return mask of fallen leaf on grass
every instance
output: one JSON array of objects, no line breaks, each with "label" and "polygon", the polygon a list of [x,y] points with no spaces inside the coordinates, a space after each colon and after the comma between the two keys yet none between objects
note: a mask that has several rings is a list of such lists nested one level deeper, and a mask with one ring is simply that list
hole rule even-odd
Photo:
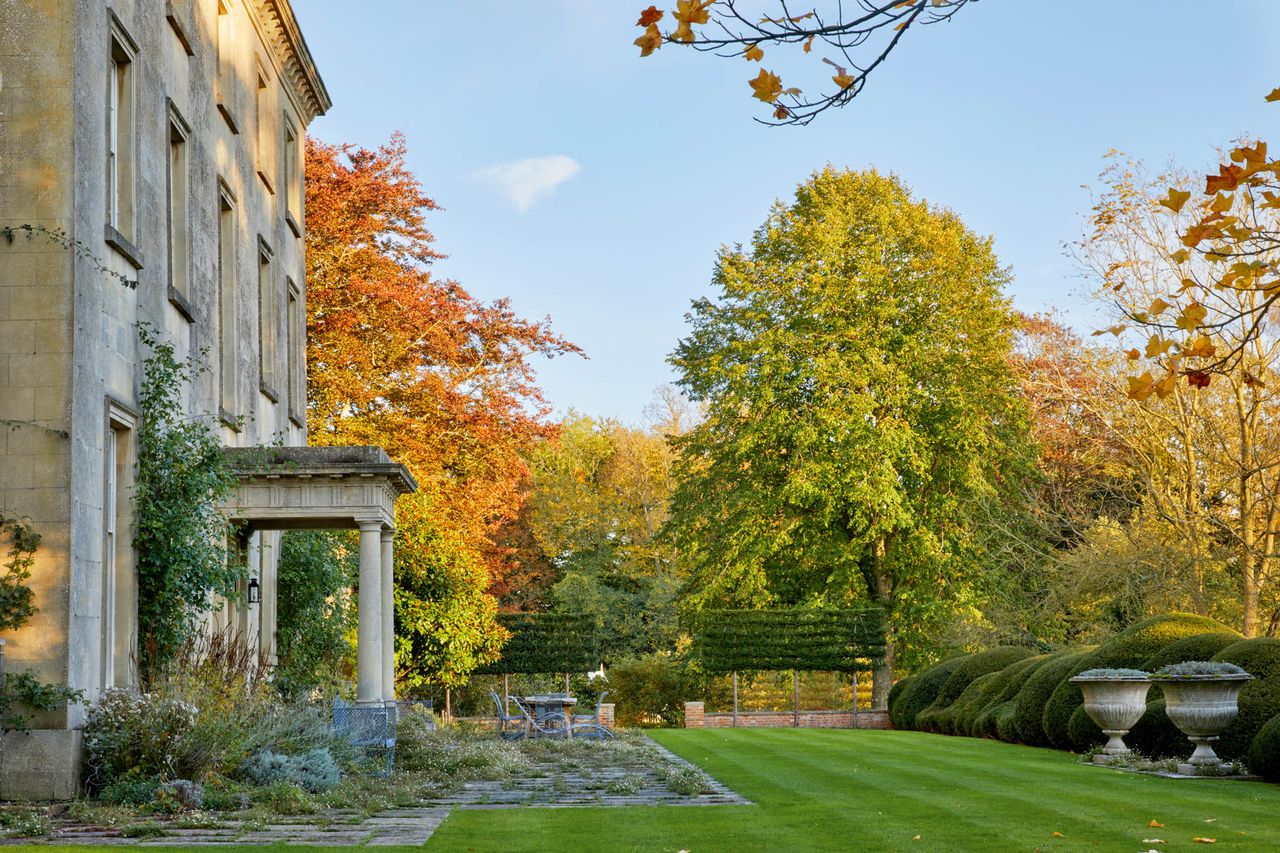
[{"label": "fallen leaf on grass", "polygon": [[1148,827],[1161,828],[1165,825],[1153,819],[1149,822]]},{"label": "fallen leaf on grass", "polygon": [[917,841],[921,840],[921,835],[918,834],[912,837],[912,841]]},{"label": "fallen leaf on grass", "polygon": [[1150,839],[1143,839],[1142,843],[1151,844],[1160,844],[1167,843],[1164,839],[1152,838]]},{"label": "fallen leaf on grass", "polygon": [[1196,843],[1212,844],[1216,843],[1216,838],[1199,837],[1195,837],[1191,840]]},{"label": "fallen leaf on grass", "polygon": [[1065,837],[1061,832],[1055,831],[1051,833],[1052,838],[1053,837],[1061,838]]},{"label": "fallen leaf on grass", "polygon": [[1204,819],[1206,820],[1203,822],[1209,823],[1216,822],[1216,819],[1212,818],[1208,819]]}]

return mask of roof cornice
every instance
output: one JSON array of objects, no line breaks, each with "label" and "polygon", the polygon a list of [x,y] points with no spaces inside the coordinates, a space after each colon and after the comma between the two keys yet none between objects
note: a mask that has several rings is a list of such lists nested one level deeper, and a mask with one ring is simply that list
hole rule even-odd
[{"label": "roof cornice", "polygon": [[297,22],[289,0],[253,0],[256,10],[280,65],[297,95],[306,114],[303,118],[305,125],[318,116],[325,114],[332,105],[330,97],[313,60]]}]

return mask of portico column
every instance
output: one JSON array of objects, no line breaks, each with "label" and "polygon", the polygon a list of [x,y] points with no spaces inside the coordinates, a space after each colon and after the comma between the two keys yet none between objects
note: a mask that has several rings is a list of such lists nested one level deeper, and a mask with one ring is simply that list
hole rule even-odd
[{"label": "portico column", "polygon": [[394,600],[393,551],[394,529],[384,528],[381,534],[381,583],[382,605],[381,635],[383,651],[382,656],[382,679],[383,697],[388,701],[395,701],[394,638]]},{"label": "portico column", "polygon": [[382,520],[361,521],[357,522],[360,530],[357,659],[357,701],[363,703],[380,703],[383,697],[382,622],[382,595],[381,542]]}]

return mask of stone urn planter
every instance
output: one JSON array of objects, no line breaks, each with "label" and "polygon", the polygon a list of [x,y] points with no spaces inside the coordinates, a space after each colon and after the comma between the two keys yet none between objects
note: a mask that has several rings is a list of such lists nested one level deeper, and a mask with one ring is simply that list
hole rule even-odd
[{"label": "stone urn planter", "polygon": [[1084,707],[1089,716],[1109,738],[1101,753],[1093,758],[1096,763],[1109,763],[1116,756],[1128,754],[1130,750],[1123,741],[1123,737],[1142,716],[1146,709],[1146,699],[1151,683],[1148,673],[1130,669],[1091,669],[1068,679],[1080,687],[1084,697]]},{"label": "stone urn planter", "polygon": [[1187,775],[1198,775],[1203,769],[1220,767],[1223,763],[1212,747],[1221,733],[1238,715],[1238,694],[1252,676],[1239,667],[1229,663],[1196,661],[1168,666],[1152,676],[1152,681],[1160,686],[1165,697],[1167,716],[1196,746],[1188,761],[1178,765],[1178,772]]}]

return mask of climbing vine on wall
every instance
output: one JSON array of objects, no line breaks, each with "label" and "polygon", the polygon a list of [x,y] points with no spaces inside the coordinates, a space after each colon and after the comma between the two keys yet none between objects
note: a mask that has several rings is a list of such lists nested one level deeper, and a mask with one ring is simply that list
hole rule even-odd
[{"label": "climbing vine on wall", "polygon": [[[36,611],[33,591],[26,585],[41,539],[29,520],[0,513],[0,539],[8,542],[4,574],[0,576],[0,630],[11,630],[24,626]],[[0,719],[6,729],[26,730],[29,720],[25,713],[13,713],[13,709],[51,711],[80,698],[81,692],[62,685],[41,683],[33,670],[20,673],[6,673],[0,688]]]},{"label": "climbing vine on wall", "polygon": [[0,630],[14,629],[26,623],[34,613],[33,592],[26,584],[41,537],[27,520],[8,516],[0,511],[0,535],[8,539],[9,545],[4,575],[0,575]]},{"label": "climbing vine on wall", "polygon": [[226,547],[231,527],[217,505],[231,494],[238,477],[224,457],[216,429],[206,418],[189,416],[183,392],[204,370],[193,357],[179,361],[171,344],[160,338],[152,325],[139,323],[138,339],[150,354],[143,360],[143,378],[139,401],[142,417],[137,437],[136,524],[134,539],[138,571],[139,677],[148,686],[196,628],[199,619],[208,613],[218,595],[236,601],[239,582],[247,576],[242,562]]}]

